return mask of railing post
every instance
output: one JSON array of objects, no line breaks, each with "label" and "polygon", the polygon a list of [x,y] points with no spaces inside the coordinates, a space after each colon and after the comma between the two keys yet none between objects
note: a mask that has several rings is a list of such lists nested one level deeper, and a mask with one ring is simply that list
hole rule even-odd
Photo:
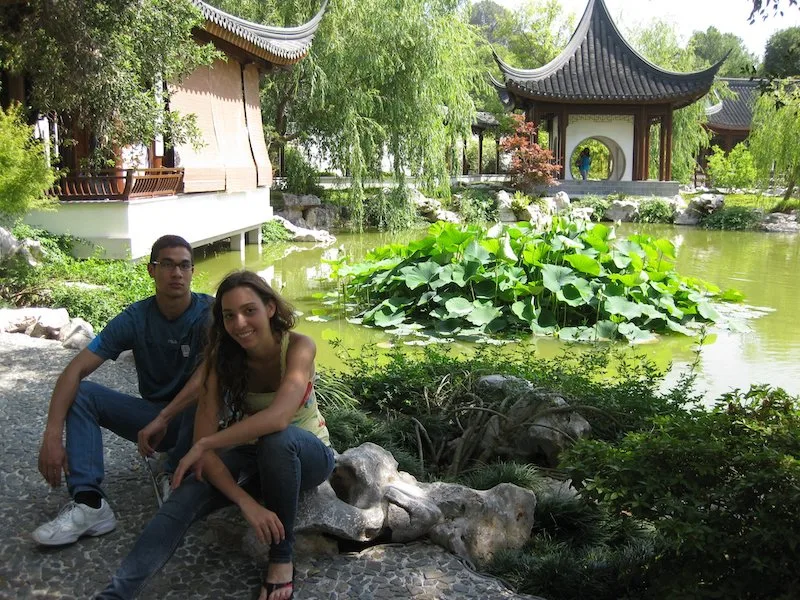
[{"label": "railing post", "polygon": [[125,185],[124,189],[122,193],[122,200],[128,201],[131,191],[133,186],[135,169],[126,169],[125,181]]}]

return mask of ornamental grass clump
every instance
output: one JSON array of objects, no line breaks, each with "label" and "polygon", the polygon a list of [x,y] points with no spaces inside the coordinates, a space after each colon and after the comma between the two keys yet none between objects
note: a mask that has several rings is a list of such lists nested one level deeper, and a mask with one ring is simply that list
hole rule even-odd
[{"label": "ornamental grass clump", "polygon": [[357,306],[359,322],[401,334],[417,333],[470,339],[527,333],[557,335],[560,339],[586,341],[625,339],[631,342],[651,341],[656,333],[674,332],[692,336],[702,324],[721,320],[713,302],[742,300],[742,295],[734,290],[724,291],[699,279],[681,276],[674,270],[675,248],[670,241],[639,234],[618,240],[613,227],[556,216],[548,228],[537,231],[530,223],[500,224],[488,228],[438,222],[430,227],[426,237],[406,245],[392,244],[372,250],[361,264],[349,264],[346,256],[332,264],[341,288],[335,295],[347,306]]}]

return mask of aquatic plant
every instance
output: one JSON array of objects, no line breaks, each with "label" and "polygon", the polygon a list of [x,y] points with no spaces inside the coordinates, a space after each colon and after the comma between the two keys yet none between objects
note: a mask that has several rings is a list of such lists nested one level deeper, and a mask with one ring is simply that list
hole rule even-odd
[{"label": "aquatic plant", "polygon": [[419,331],[435,335],[473,338],[529,332],[556,335],[563,339],[588,341],[624,338],[634,343],[652,340],[654,333],[675,332],[693,336],[698,325],[720,319],[712,301],[741,301],[742,295],[734,290],[724,291],[699,279],[681,276],[674,270],[675,248],[670,241],[639,234],[618,240],[612,226],[555,216],[547,229],[538,230],[528,223],[498,224],[489,228],[438,223],[431,226],[426,237],[406,245],[391,244],[370,251],[362,263],[350,264],[346,256],[333,263],[333,272],[340,285],[337,294],[346,306],[355,306],[362,324],[392,329],[393,333],[406,334]]}]

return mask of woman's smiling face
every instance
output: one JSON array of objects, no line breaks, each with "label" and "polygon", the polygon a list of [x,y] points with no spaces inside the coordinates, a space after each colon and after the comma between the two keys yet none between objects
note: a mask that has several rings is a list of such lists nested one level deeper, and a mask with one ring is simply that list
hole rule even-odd
[{"label": "woman's smiling face", "polygon": [[275,306],[272,302],[265,305],[260,296],[250,286],[238,286],[225,293],[221,300],[223,324],[227,333],[245,349],[256,347],[267,336],[272,337],[270,319],[275,311]]}]

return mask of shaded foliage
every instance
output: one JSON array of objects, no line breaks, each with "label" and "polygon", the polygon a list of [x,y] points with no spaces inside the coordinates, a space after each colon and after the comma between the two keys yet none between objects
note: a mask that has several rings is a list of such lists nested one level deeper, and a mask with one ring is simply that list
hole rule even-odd
[{"label": "shaded foliage", "polygon": [[194,119],[167,110],[168,88],[160,95],[154,91],[162,82],[176,83],[193,71],[197,65],[208,64],[218,55],[211,45],[200,46],[193,37],[191,30],[201,24],[200,10],[187,0],[161,0],[86,2],[79,0],[64,0],[59,2],[21,2],[3,3],[0,7],[0,67],[13,72],[24,73],[30,85],[30,103],[42,112],[55,112],[68,120],[67,132],[72,127],[93,133],[102,151],[109,152],[115,147],[137,142],[151,142],[158,133],[175,142],[191,138],[194,134]]}]

